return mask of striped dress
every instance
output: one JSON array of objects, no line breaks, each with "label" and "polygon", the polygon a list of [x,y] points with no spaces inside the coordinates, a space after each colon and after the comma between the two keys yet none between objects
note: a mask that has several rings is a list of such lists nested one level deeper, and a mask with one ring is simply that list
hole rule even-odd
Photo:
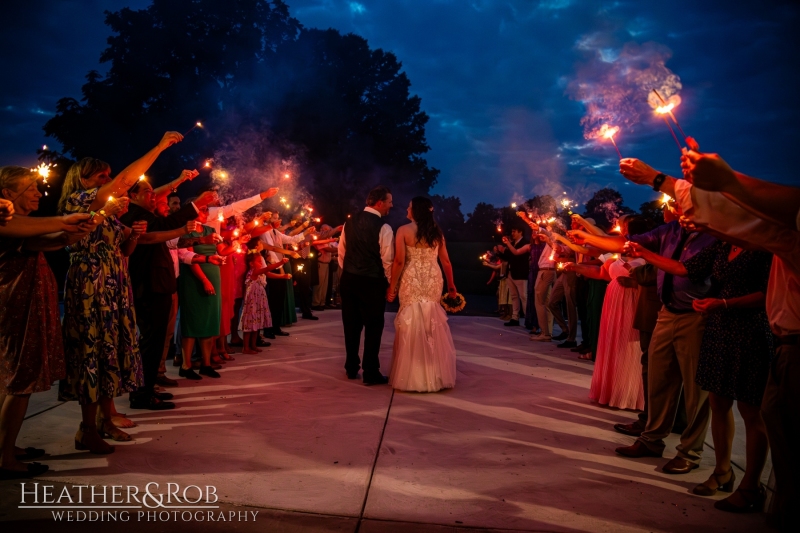
[{"label": "striped dress", "polygon": [[[641,351],[638,332],[633,326],[637,302],[637,288],[624,288],[617,280],[621,277],[628,277],[629,273],[621,259],[607,261],[604,266],[612,279],[606,292],[602,310],[597,351],[589,398],[599,404],[622,409],[642,410],[644,406],[644,395],[642,378]],[[631,268],[644,264],[642,259],[627,261]]]}]

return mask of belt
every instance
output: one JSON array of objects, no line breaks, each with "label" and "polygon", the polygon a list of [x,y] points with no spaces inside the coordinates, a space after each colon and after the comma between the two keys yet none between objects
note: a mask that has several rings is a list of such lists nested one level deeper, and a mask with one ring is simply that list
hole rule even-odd
[{"label": "belt", "polygon": [[675,309],[670,306],[665,306],[665,308],[670,312],[674,314],[682,315],[684,314],[695,313],[697,312],[692,309],[688,310],[679,310]]},{"label": "belt", "polygon": [[542,267],[544,268],[539,268],[539,271],[552,271],[557,270],[553,267]]},{"label": "belt", "polygon": [[789,335],[779,336],[781,335],[776,336],[777,343],[779,346],[786,345],[796,345],[800,344],[800,335],[795,334],[793,335]]}]

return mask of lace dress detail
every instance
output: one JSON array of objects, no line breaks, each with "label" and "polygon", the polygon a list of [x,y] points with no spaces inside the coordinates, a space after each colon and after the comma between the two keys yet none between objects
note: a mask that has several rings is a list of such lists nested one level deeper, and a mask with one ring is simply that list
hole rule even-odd
[{"label": "lace dress detail", "polygon": [[390,383],[393,388],[406,391],[431,392],[454,387],[456,375],[456,352],[447,322],[447,316],[440,303],[443,286],[443,278],[438,262],[438,248],[416,248],[406,247],[406,264],[402,274],[399,289],[400,307],[395,320],[395,335]]}]

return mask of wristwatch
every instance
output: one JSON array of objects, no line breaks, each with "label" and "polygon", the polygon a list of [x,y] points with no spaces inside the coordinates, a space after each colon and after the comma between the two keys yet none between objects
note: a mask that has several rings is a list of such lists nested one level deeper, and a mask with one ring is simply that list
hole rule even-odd
[{"label": "wristwatch", "polygon": [[652,187],[654,191],[658,192],[659,190],[666,178],[666,175],[663,173],[658,173],[654,178]]}]

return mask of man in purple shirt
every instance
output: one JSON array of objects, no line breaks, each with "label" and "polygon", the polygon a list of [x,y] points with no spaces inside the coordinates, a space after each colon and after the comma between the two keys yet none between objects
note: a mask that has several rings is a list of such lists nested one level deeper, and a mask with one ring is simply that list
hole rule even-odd
[{"label": "man in purple shirt", "polygon": [[[678,277],[659,271],[657,277],[658,294],[663,304],[649,347],[648,396],[648,421],[644,431],[631,446],[617,448],[616,453],[629,457],[661,457],[665,446],[663,439],[669,435],[676,417],[680,394],[683,387],[688,425],[681,435],[677,456],[661,468],[666,474],[686,474],[699,466],[710,415],[707,392],[701,390],[694,382],[706,317],[692,309],[692,301],[706,297],[710,287],[710,279],[695,284],[686,277]],[[626,241],[634,242],[665,257],[684,262],[717,240],[708,234],[685,231],[676,220],[643,234],[636,235],[602,237],[590,235],[582,231],[570,231],[570,236],[609,252],[622,252]]]}]

